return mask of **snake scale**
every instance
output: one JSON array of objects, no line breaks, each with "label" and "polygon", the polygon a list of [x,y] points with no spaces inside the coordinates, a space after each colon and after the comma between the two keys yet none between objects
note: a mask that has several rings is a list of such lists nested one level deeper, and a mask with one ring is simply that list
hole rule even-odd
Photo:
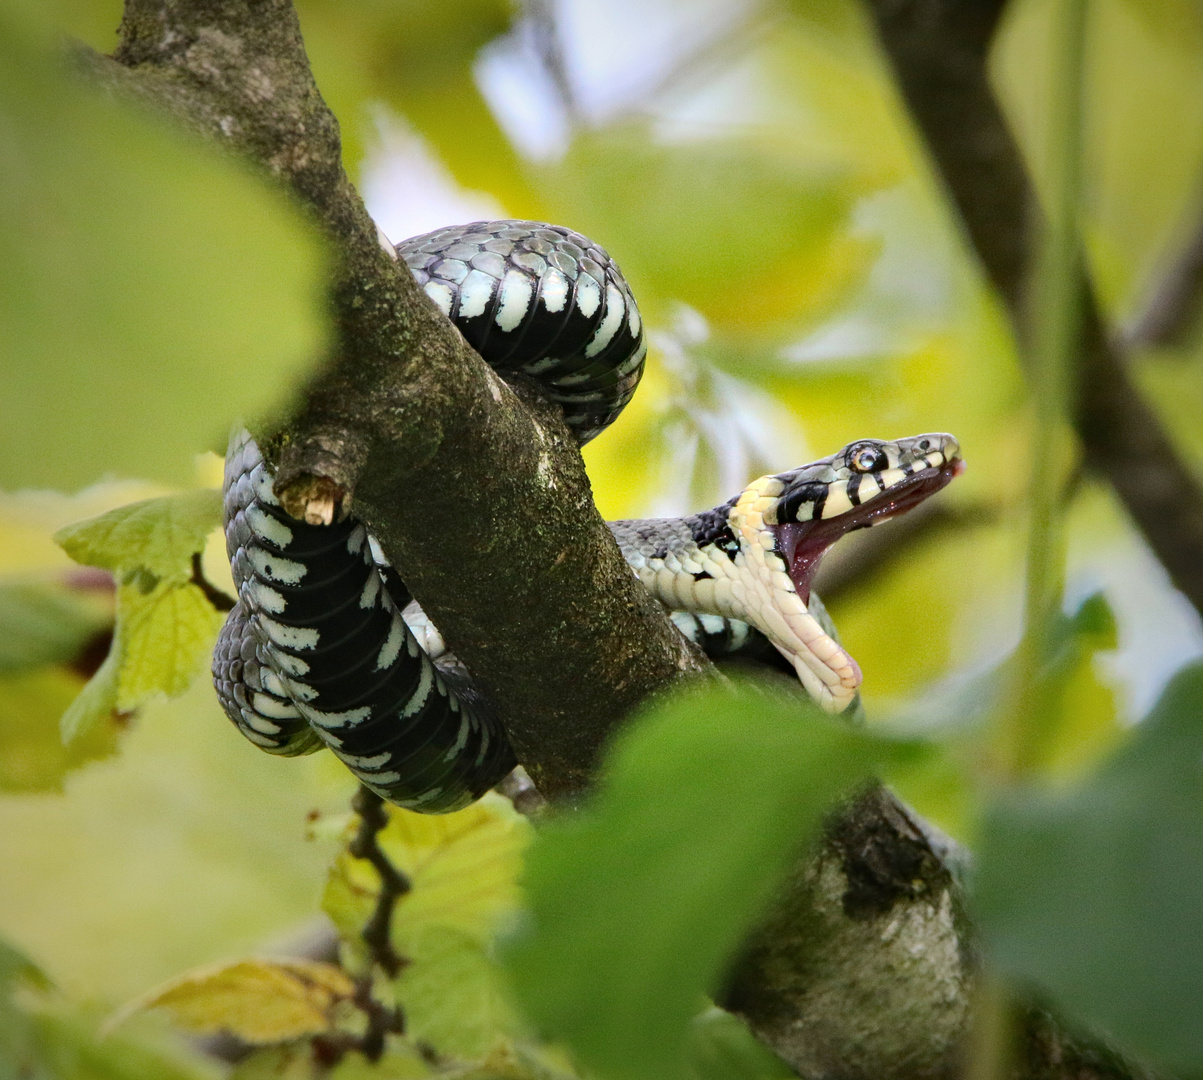
[{"label": "snake scale", "polygon": [[[441,641],[372,537],[352,515],[328,525],[312,525],[285,514],[273,492],[273,474],[249,434],[240,431],[231,440],[225,467],[224,504],[226,538],[238,599],[219,636],[213,662],[214,683],[226,714],[251,742],[273,754],[297,755],[328,746],[367,787],[402,807],[440,814],[465,807],[505,777],[517,763],[496,712],[462,668],[441,651]],[[759,477],[724,505],[684,518],[609,522],[621,551],[639,580],[671,611],[678,626],[714,656],[771,647],[790,664],[809,693],[828,712],[839,713],[853,701],[862,676],[854,660],[823,628],[810,609],[810,582],[823,552],[843,534],[905,512],[947,484],[963,467],[957,441],[945,433],[891,441],[860,439],[829,457],[780,474]],[[558,226],[510,220],[451,227],[413,238],[395,248],[428,295],[494,369],[538,377],[582,445],[617,418],[639,383],[647,350],[641,318],[626,280],[606,252],[582,235]]]}]

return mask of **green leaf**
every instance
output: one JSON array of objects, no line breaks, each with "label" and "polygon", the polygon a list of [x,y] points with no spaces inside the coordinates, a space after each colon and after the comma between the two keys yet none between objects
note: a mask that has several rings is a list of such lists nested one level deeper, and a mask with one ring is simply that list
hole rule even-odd
[{"label": "green leaf", "polygon": [[25,670],[47,664],[68,662],[76,658],[87,643],[107,626],[111,618],[74,591],[52,581],[0,582],[0,674]]},{"label": "green leaf", "polygon": [[500,1040],[485,1056],[474,1062],[437,1074],[445,1080],[579,1080],[579,1074],[573,1071],[556,1048]]},{"label": "green leaf", "polygon": [[[101,692],[88,693],[91,683],[81,691],[81,677],[62,668],[48,666],[0,676],[0,792],[36,792],[61,791],[66,773],[89,762],[106,758],[115,752],[122,727],[113,714],[112,698],[106,702]],[[60,716],[66,721],[69,714],[76,736],[67,747],[60,735]]]},{"label": "green leaf", "polygon": [[315,1080],[324,1073],[324,1068],[315,1061],[313,1045],[308,1039],[277,1046],[267,1046],[256,1049],[240,1060],[231,1073],[228,1080]]},{"label": "green leaf", "polygon": [[184,691],[204,665],[223,617],[191,578],[193,556],[201,552],[221,518],[221,493],[210,488],[133,503],[58,530],[54,539],[75,561],[111,570],[119,577],[114,638],[108,657],[62,720],[63,739],[69,743],[111,713],[130,713],[160,693],[172,697]]},{"label": "green leaf", "polygon": [[[349,1052],[333,1067],[317,1052],[310,1039],[282,1045],[259,1048],[240,1061],[226,1080],[417,1080],[435,1074],[417,1050],[400,1039],[391,1038],[386,1041],[386,1048],[379,1061],[369,1062],[361,1053]],[[445,1071],[440,1073],[444,1080],[452,1080]]]},{"label": "green leaf", "polygon": [[114,633],[108,654],[102,664],[61,714],[59,725],[62,743],[70,747],[83,737],[103,728],[107,723],[118,719],[120,711],[117,705],[121,664],[123,656],[122,636],[119,627]]},{"label": "green leaf", "polygon": [[189,582],[182,584],[161,584],[148,594],[142,594],[137,586],[125,585],[118,590],[118,610],[121,627],[119,639],[122,644],[120,667],[117,682],[116,707],[119,712],[130,712],[160,693],[171,697],[182,693],[206,664],[224,616],[218,612],[197,586]]},{"label": "green leaf", "polygon": [[823,718],[799,698],[713,689],[676,698],[638,721],[618,741],[593,804],[574,818],[541,831],[528,857],[525,881],[531,912],[530,929],[510,951],[509,964],[523,1006],[548,1037],[567,1040],[583,1062],[604,1075],[627,1078],[683,1076],[686,1039],[703,994],[713,991],[743,934],[759,914],[782,875],[815,834],[826,808],[868,776],[875,765],[899,755],[901,747]]},{"label": "green leaf", "polygon": [[1203,664],[1197,663],[1179,672],[1149,715],[1110,763],[1072,793],[1058,797],[1019,793],[1000,801],[986,819],[974,889],[978,920],[992,959],[1005,973],[1051,992],[1060,1005],[1111,1034],[1136,1052],[1177,1071],[1203,1070],[1203,938],[1197,930],[1203,897]]},{"label": "green leaf", "polygon": [[441,1054],[469,1060],[484,1057],[502,1035],[521,1034],[523,1025],[515,1009],[501,969],[489,951],[474,937],[444,926],[430,926],[416,933],[408,933],[409,949],[405,957],[410,961],[396,981],[396,999],[405,1009],[408,1035],[438,1049]]},{"label": "green leaf", "polygon": [[[422,815],[389,806],[390,823],[378,835],[379,846],[411,883],[411,891],[397,901],[392,926],[392,941],[397,952],[408,961],[395,983],[395,995],[406,1011],[409,1035],[427,1042],[441,1053],[467,1059],[482,1055],[502,1036],[514,1033],[520,1027],[490,949],[500,922],[516,912],[521,855],[529,840],[530,826],[502,796],[490,795],[462,811],[446,815]],[[344,851],[333,865],[322,904],[349,947],[362,960],[361,930],[373,911],[380,880],[370,864]]]},{"label": "green leaf", "polygon": [[9,12],[0,18],[0,318],[5,385],[0,400],[0,486],[79,487],[107,472],[150,476],[176,483],[190,479],[194,453],[222,443],[232,421],[276,407],[322,349],[327,330],[320,302],[326,260],[314,232],[286,197],[243,166],[141,111],[83,86]]},{"label": "green leaf", "polygon": [[744,1023],[735,1016],[716,1007],[711,1007],[695,1018],[691,1026],[688,1064],[692,1080],[791,1080],[796,1074],[754,1038]]},{"label": "green leaf", "polygon": [[[363,1055],[354,1053],[346,1055],[332,1070],[316,1072],[315,1080],[409,1080],[419,1080],[424,1077],[437,1075],[446,1080],[453,1080],[452,1075],[442,1069],[437,1072],[422,1056],[418,1049],[407,1042],[396,1038],[389,1039],[384,1053],[378,1062],[369,1062]],[[240,1073],[230,1080],[252,1080]]]},{"label": "green leaf", "polygon": [[68,744],[92,730],[94,725],[111,716],[131,713],[159,695],[174,697],[184,692],[205,666],[225,615],[217,611],[198,586],[190,582],[160,582],[144,593],[137,577],[134,584],[123,584],[118,588],[116,626],[108,657],[61,718],[62,739]]},{"label": "green leaf", "polygon": [[142,569],[159,578],[188,579],[192,554],[203,551],[208,536],[220,525],[222,516],[222,495],[217,489],[202,489],[121,506],[97,517],[69,525],[57,532],[54,539],[77,563],[99,567],[124,575]]},{"label": "green leaf", "polygon": [[[431,926],[454,930],[484,945],[491,941],[500,920],[517,909],[519,868],[530,834],[530,824],[500,795],[488,795],[466,809],[448,815],[424,815],[388,806],[389,823],[376,837],[382,850],[411,883],[411,891],[399,900],[393,926],[393,943],[404,955],[415,937]],[[354,942],[373,911],[380,878],[366,860],[356,859],[344,851],[333,865],[322,904],[346,940]]]}]

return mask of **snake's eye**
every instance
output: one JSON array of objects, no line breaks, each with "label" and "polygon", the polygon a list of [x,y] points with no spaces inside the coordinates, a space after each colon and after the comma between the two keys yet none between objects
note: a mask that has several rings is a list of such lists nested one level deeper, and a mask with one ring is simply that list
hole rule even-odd
[{"label": "snake's eye", "polygon": [[854,470],[861,473],[879,471],[887,464],[887,456],[881,448],[870,446],[856,451],[851,458],[850,464]]}]

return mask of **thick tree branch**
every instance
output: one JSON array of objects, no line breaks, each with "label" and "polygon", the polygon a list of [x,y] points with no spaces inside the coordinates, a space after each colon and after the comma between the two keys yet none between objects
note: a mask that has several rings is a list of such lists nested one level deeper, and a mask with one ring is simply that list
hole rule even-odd
[{"label": "thick tree branch", "polygon": [[755,1032],[803,1077],[908,1080],[956,1076],[968,1019],[974,963],[956,882],[949,870],[947,845],[884,789],[875,786],[834,818],[818,857],[800,862],[783,889],[782,898],[748,944],[728,984],[722,1004],[745,1017]]},{"label": "thick tree branch", "polygon": [[521,759],[545,794],[564,797],[584,787],[606,734],[634,705],[682,677],[708,670],[704,659],[684,641],[628,570],[595,509],[579,455],[557,411],[528,389],[513,390],[493,374],[428,299],[382,238],[342,168],[338,126],[313,82],[294,9],[288,0],[128,0],[113,61],[96,58],[89,65],[98,79],[155,103],[284,183],[311,211],[331,242],[337,266],[331,297],[337,346],[304,394],[299,412],[265,443],[278,465],[277,491],[296,517],[339,504],[366,520],[448,642],[495,699]]},{"label": "thick tree branch", "polygon": [[[987,63],[989,43],[1004,5],[1003,0],[871,0],[869,5],[906,101],[948,189],[983,266],[1004,299],[1017,327],[1023,328],[1025,275],[1029,267],[1029,222],[1036,204],[1022,158],[989,85]],[[1088,297],[1083,326],[1077,427],[1089,464],[1107,478],[1175,585],[1203,613],[1203,487],[1181,460],[1160,421],[1133,384],[1115,344],[1105,330],[1096,302]]]}]

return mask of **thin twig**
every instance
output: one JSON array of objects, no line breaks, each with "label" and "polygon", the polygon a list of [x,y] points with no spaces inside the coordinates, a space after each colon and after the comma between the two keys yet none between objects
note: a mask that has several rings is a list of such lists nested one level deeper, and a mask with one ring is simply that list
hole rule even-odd
[{"label": "thin twig", "polygon": [[1151,346],[1179,345],[1197,326],[1201,296],[1203,296],[1203,208],[1196,208],[1188,239],[1165,256],[1158,265],[1136,311],[1119,330],[1120,344],[1129,349]]},{"label": "thin twig", "polygon": [[580,109],[565,58],[555,7],[551,0],[526,0],[524,8],[531,31],[535,50],[556,91],[570,124],[575,127],[580,123]]},{"label": "thin twig", "polygon": [[203,574],[202,557],[200,552],[194,552],[191,561],[192,570],[191,583],[197,586],[217,611],[228,611],[233,609],[236,604],[235,600],[223,591],[212,585]]},{"label": "thin twig", "polygon": [[360,819],[359,829],[347,847],[351,855],[369,861],[380,876],[381,883],[374,910],[361,932],[361,937],[368,949],[369,963],[357,981],[353,1001],[368,1019],[368,1027],[361,1036],[327,1039],[322,1052],[339,1058],[347,1049],[356,1049],[372,1062],[378,1061],[383,1052],[387,1035],[404,1033],[405,1027],[404,1015],[400,1006],[387,1006],[376,1000],[372,993],[375,969],[379,968],[391,979],[396,977],[406,962],[393,947],[391,939],[391,923],[397,900],[411,891],[410,881],[394,865],[378,844],[378,835],[388,822],[388,815],[380,796],[361,785],[351,804]]},{"label": "thin twig", "polygon": [[406,876],[396,869],[378,844],[377,836],[389,821],[381,797],[362,785],[353,799],[352,806],[361,819],[360,828],[349,844],[349,851],[354,857],[367,860],[377,871],[382,881],[375,910],[362,931],[362,937],[369,950],[372,962],[378,966],[391,978],[396,976],[404,964],[393,948],[390,935],[392,917],[396,901],[410,891],[411,885]]}]

